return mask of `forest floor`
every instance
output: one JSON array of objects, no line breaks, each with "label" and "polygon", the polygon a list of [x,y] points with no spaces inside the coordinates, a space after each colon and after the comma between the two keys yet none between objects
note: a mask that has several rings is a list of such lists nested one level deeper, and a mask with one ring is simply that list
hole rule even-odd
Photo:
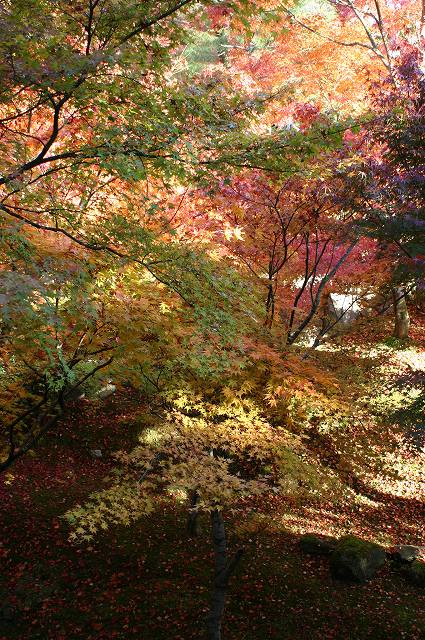
[{"label": "forest floor", "polygon": [[[367,640],[425,639],[425,593],[407,582],[399,570],[389,562],[367,585],[348,585],[331,579],[327,560],[303,555],[298,546],[300,534],[311,531],[338,537],[349,533],[381,543],[387,548],[397,544],[424,544],[425,504],[425,482],[423,393],[425,372],[425,325],[416,320],[412,329],[413,339],[403,345],[386,338],[388,327],[325,345],[318,357],[357,390],[354,401],[365,413],[372,411],[378,418],[365,426],[357,423],[350,441],[362,448],[366,439],[379,443],[386,463],[379,472],[373,464],[366,465],[362,482],[353,483],[351,496],[339,500],[311,499],[300,504],[274,494],[243,504],[226,518],[230,550],[244,547],[245,553],[230,585],[223,631],[224,640]],[[68,542],[69,529],[61,517],[67,509],[84,500],[91,491],[99,489],[113,462],[109,453],[135,444],[148,408],[135,392],[117,394],[100,403],[86,401],[61,427],[56,435],[47,437],[34,455],[22,460],[1,480],[0,549],[0,639],[83,640],[131,639],[146,640],[203,638],[211,579],[212,557],[207,516],[201,518],[201,536],[188,542],[186,532],[186,510],[159,497],[155,512],[127,528],[115,527],[84,547]],[[100,448],[104,455],[96,460],[89,453]]]}]

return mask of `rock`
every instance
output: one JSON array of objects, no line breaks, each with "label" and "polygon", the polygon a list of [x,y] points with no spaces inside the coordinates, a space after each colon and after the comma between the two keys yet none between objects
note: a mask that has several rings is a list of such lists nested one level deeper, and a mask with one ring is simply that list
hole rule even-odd
[{"label": "rock", "polygon": [[398,545],[394,550],[391,555],[393,559],[399,562],[406,563],[411,563],[420,556],[425,554],[425,548],[423,547],[411,545]]},{"label": "rock", "polygon": [[101,458],[103,454],[102,455],[102,451],[100,449],[96,449],[94,450],[90,450],[90,454],[95,458]]},{"label": "rock", "polygon": [[116,390],[116,386],[112,384],[107,384],[106,386],[100,389],[97,393],[97,397],[101,399],[105,399],[113,394]]},{"label": "rock", "polygon": [[408,581],[415,586],[425,588],[425,562],[419,560],[415,560],[406,568],[405,575]]},{"label": "rock", "polygon": [[320,537],[313,534],[307,534],[302,536],[299,543],[301,550],[305,553],[315,556],[326,556],[331,554],[335,549],[337,541],[329,537]]},{"label": "rock", "polygon": [[360,539],[353,536],[346,536],[340,540],[331,556],[330,565],[332,576],[339,579],[363,583],[372,578],[380,567],[382,567],[386,559],[386,554],[383,548],[375,544]]}]

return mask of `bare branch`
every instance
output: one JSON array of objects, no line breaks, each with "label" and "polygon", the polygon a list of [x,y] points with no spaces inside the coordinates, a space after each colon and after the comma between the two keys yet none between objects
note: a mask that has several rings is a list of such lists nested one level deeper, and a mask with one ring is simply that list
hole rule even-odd
[{"label": "bare branch", "polygon": [[358,14],[357,10],[353,8],[351,2],[348,6],[352,7],[364,28],[369,40],[371,43],[370,45],[363,42],[356,41],[348,42],[342,41],[331,37],[318,31],[296,17],[294,13],[287,7],[283,7],[283,8],[290,18],[305,29],[319,37],[335,44],[346,47],[358,47],[366,49],[373,52],[377,56],[388,71],[391,71],[391,66],[380,51],[373,38],[362,17]]}]

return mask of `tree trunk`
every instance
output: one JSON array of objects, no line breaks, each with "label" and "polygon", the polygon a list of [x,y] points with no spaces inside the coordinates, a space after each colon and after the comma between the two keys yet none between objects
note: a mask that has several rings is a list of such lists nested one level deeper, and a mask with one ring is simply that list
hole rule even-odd
[{"label": "tree trunk", "polygon": [[266,303],[266,315],[264,323],[264,326],[271,329],[273,323],[275,310],[275,298],[274,285],[272,280],[272,276],[269,276],[268,293]]},{"label": "tree trunk", "polygon": [[208,640],[221,640],[221,627],[224,610],[226,593],[229,579],[237,565],[243,553],[242,549],[238,550],[230,561],[227,563],[227,548],[224,523],[221,511],[216,508],[211,514],[212,536],[214,551],[214,580],[209,613],[207,619],[207,636]]},{"label": "tree trunk", "polygon": [[400,287],[395,287],[393,290],[393,303],[395,319],[394,332],[394,336],[400,339],[404,339],[408,337],[410,323],[410,319],[406,301],[405,291]]},{"label": "tree trunk", "polygon": [[191,509],[188,518],[187,525],[188,535],[192,537],[196,537],[200,534],[199,527],[199,513],[197,509],[198,499],[199,499],[198,492],[195,490],[192,495],[191,500]]}]

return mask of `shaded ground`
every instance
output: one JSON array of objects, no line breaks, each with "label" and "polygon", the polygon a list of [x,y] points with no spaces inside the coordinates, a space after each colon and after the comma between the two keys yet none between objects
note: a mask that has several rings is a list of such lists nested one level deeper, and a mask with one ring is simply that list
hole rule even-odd
[{"label": "shaded ground", "polygon": [[[1,591],[3,603],[0,638],[53,640],[135,638],[146,640],[202,638],[212,562],[207,521],[203,520],[203,535],[189,544],[185,536],[186,513],[166,503],[159,504],[156,514],[127,529],[115,529],[87,548],[74,547],[68,543],[66,526],[57,517],[99,485],[110,464],[107,458],[93,460],[87,450],[96,447],[107,451],[116,446],[116,439],[132,441],[139,424],[128,417],[135,410],[136,398],[127,399],[115,398],[105,403],[104,408],[94,412],[90,404],[76,421],[68,424],[60,437],[61,447],[52,438],[35,458],[21,461],[13,470],[14,478],[1,488],[2,505],[1,526]],[[421,502],[382,494],[367,504],[310,503],[298,508],[274,494],[258,503],[246,504],[228,520],[231,547],[245,546],[246,552],[238,572],[232,580],[224,632],[226,640],[322,638],[393,640],[404,638],[418,640],[425,635],[425,597],[388,564],[373,582],[363,586],[347,586],[330,579],[327,562],[302,556],[298,549],[296,532],[306,530],[327,531],[340,534],[351,530],[371,538],[418,542],[425,516]],[[90,423],[101,427],[96,436],[90,436]]]}]

